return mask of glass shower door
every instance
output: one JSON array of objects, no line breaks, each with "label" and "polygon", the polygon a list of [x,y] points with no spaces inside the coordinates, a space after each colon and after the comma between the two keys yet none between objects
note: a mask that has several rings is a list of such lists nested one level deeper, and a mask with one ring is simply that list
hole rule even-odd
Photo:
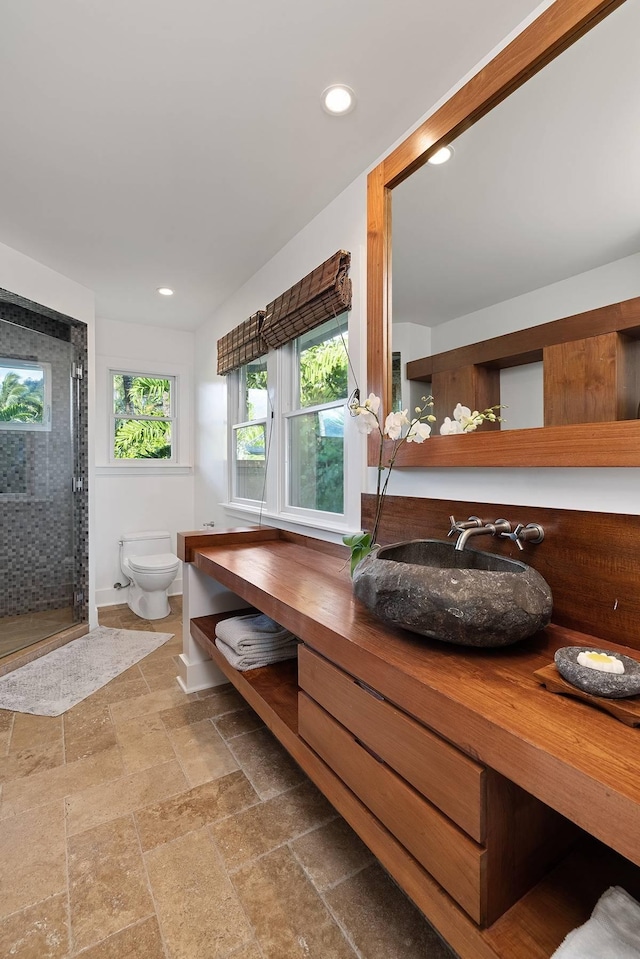
[{"label": "glass shower door", "polygon": [[76,462],[77,391],[72,377],[73,347],[69,339],[49,335],[0,319],[0,580],[4,586],[0,593],[0,657],[28,646],[74,624],[81,615],[77,585],[76,545],[74,531],[74,481]]}]

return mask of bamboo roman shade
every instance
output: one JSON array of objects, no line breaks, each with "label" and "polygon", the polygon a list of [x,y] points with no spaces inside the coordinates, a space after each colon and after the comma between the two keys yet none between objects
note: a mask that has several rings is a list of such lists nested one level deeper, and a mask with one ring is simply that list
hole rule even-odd
[{"label": "bamboo roman shade", "polygon": [[217,374],[225,375],[268,352],[268,346],[262,336],[262,328],[265,316],[265,311],[258,311],[223,337],[217,341]]},{"label": "bamboo roman shade", "polygon": [[350,253],[340,250],[267,306],[262,335],[270,348],[277,348],[345,311],[351,309],[351,281],[348,276]]}]

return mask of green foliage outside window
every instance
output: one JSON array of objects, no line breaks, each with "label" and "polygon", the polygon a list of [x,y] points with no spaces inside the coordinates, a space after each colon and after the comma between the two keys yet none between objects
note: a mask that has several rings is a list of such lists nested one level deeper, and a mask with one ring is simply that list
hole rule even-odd
[{"label": "green foliage outside window", "polygon": [[338,336],[302,350],[300,354],[300,407],[312,406],[348,397],[348,367],[345,346],[341,337]]},{"label": "green foliage outside window", "polygon": [[[294,506],[339,514],[344,511],[344,446],[343,409],[334,409],[298,417],[292,426],[293,456],[295,475],[292,479],[291,500]],[[346,335],[330,335],[336,329],[333,323],[327,330],[329,338],[299,350],[300,407],[305,408],[333,402],[346,398],[348,394],[348,364],[346,350]]]},{"label": "green foliage outside window", "polygon": [[28,377],[24,378],[14,371],[8,371],[0,382],[0,421],[7,422],[42,423],[44,408],[44,378],[33,379]]},{"label": "green foliage outside window", "polygon": [[171,417],[171,383],[170,379],[124,374],[113,374],[114,411],[115,415],[114,454],[117,459],[170,459],[172,455],[171,438],[171,420],[163,417]]}]

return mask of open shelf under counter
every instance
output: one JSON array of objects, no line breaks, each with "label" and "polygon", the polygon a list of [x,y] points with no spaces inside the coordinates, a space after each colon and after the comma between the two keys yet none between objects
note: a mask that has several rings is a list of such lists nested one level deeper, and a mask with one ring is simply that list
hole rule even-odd
[{"label": "open shelf under counter", "polygon": [[193,549],[192,562],[199,571],[235,593],[244,603],[269,615],[302,639],[307,647],[376,692],[472,759],[492,768],[585,830],[562,861],[495,921],[483,928],[465,912],[298,733],[298,677],[296,660],[244,672],[233,669],[214,645],[216,614],[192,619],[190,632],[295,759],[463,959],[547,959],[568,931],[587,919],[599,895],[611,884],[621,884],[633,895],[640,896],[640,774],[634,761],[639,732],[581,703],[550,694],[538,684],[532,673],[552,660],[557,646],[590,644],[588,636],[553,625],[533,639],[506,650],[470,650],[448,647],[382,625],[354,599],[342,551],[277,532],[259,541],[227,536],[216,545],[215,534]]}]

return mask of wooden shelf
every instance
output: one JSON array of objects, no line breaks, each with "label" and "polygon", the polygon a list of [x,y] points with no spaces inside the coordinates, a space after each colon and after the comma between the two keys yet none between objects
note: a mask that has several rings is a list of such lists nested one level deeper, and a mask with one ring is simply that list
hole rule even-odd
[{"label": "wooden shelf", "polygon": [[215,645],[215,627],[222,619],[245,614],[252,610],[243,609],[223,614],[199,617],[191,620],[191,634],[196,641],[209,655],[215,663],[268,725],[272,724],[275,720],[297,735],[297,660],[293,659],[246,671],[239,671],[230,664]]}]

